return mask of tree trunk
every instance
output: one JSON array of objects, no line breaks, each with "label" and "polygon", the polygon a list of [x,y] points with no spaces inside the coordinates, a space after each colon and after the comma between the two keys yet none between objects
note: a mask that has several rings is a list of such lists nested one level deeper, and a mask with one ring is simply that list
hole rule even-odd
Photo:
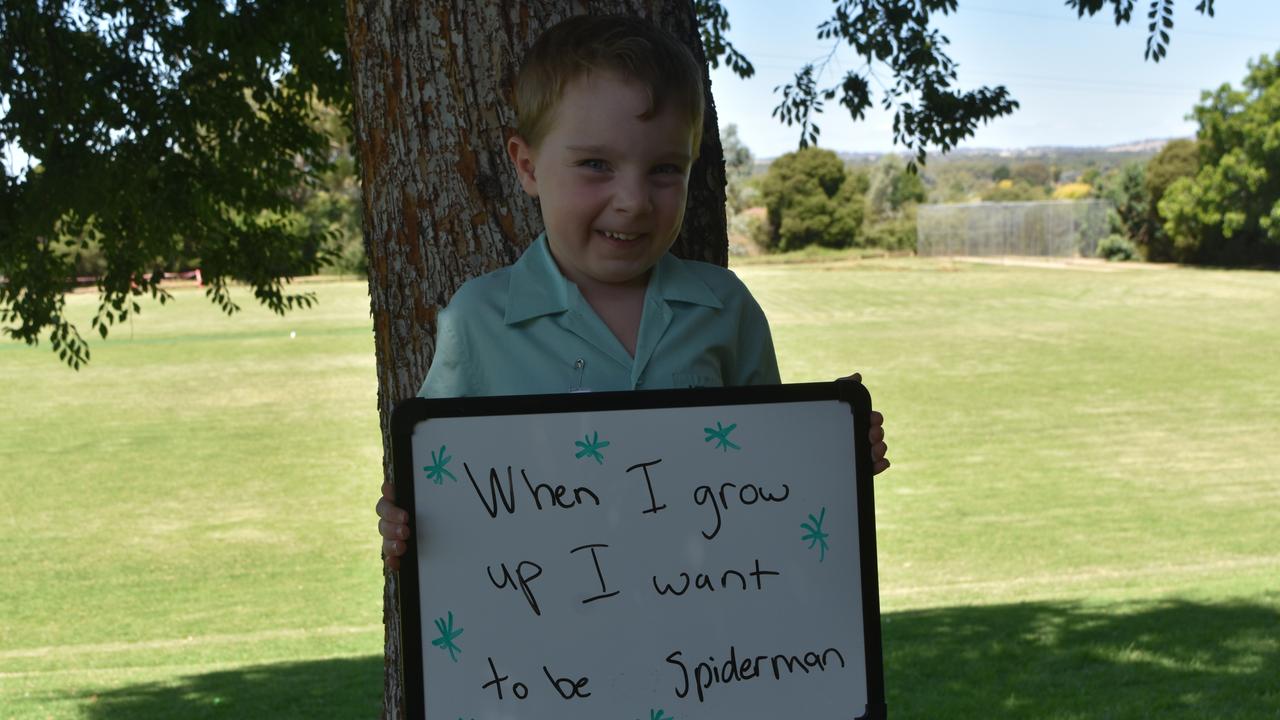
[{"label": "tree trunk", "polygon": [[[416,394],[433,356],[437,314],[464,280],[512,263],[542,229],[537,204],[522,192],[506,157],[505,142],[515,124],[511,86],[523,53],[544,28],[575,13],[630,13],[647,17],[684,40],[705,65],[691,0],[435,0],[347,0],[348,41],[352,71],[355,126],[363,191],[363,222],[368,261],[384,449],[384,477],[391,479],[389,422],[393,405]],[[724,205],[724,168],[716,116],[709,90],[701,157],[692,170],[684,228],[674,250],[679,255],[725,265],[727,257]],[[390,718],[403,717],[398,577],[387,573],[384,592],[385,652],[384,715]],[[370,521],[370,548],[376,541]]]}]

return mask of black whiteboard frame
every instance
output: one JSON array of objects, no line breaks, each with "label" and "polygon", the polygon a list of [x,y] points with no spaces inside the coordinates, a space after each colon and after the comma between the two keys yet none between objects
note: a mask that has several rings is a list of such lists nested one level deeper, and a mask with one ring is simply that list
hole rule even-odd
[{"label": "black whiteboard frame", "polygon": [[422,624],[420,613],[420,578],[415,540],[417,536],[412,437],[418,423],[437,418],[501,416],[752,404],[787,403],[836,400],[849,404],[854,423],[854,460],[857,476],[869,481],[856,483],[857,496],[867,702],[864,712],[851,720],[883,720],[888,716],[885,700],[874,507],[873,470],[869,438],[871,397],[862,383],[847,377],[833,382],[723,388],[606,392],[434,399],[412,398],[397,404],[391,418],[393,475],[398,505],[408,513],[411,538],[401,559],[398,584],[401,614],[401,651],[405,717],[426,719],[424,702]]}]

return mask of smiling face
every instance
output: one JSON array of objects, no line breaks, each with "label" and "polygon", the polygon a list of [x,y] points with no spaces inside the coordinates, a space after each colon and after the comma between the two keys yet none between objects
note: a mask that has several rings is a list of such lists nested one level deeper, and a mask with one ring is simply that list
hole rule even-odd
[{"label": "smiling face", "polygon": [[676,239],[683,217],[694,144],[689,118],[668,104],[646,119],[651,103],[645,87],[608,72],[591,72],[567,84],[557,106],[551,127],[535,148],[516,135],[507,146],[524,190],[539,199],[551,252],[565,277],[582,288],[644,284],[649,272]]}]

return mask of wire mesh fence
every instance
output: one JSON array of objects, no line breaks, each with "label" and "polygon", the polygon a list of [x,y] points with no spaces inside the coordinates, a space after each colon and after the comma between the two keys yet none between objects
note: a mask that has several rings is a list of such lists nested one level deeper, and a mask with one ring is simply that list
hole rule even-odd
[{"label": "wire mesh fence", "polygon": [[921,205],[917,210],[917,253],[922,256],[950,255],[965,256],[1015,255],[1063,257],[1095,257],[1099,241],[1108,233],[1108,202],[1100,200],[1075,201],[947,204]]}]

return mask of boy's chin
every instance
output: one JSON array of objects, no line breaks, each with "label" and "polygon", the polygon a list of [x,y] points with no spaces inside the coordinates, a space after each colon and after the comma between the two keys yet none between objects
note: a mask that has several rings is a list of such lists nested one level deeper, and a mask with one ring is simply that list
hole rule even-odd
[{"label": "boy's chin", "polygon": [[622,286],[641,285],[647,282],[652,266],[639,263],[607,263],[592,269],[591,278],[598,283],[615,286]]}]

